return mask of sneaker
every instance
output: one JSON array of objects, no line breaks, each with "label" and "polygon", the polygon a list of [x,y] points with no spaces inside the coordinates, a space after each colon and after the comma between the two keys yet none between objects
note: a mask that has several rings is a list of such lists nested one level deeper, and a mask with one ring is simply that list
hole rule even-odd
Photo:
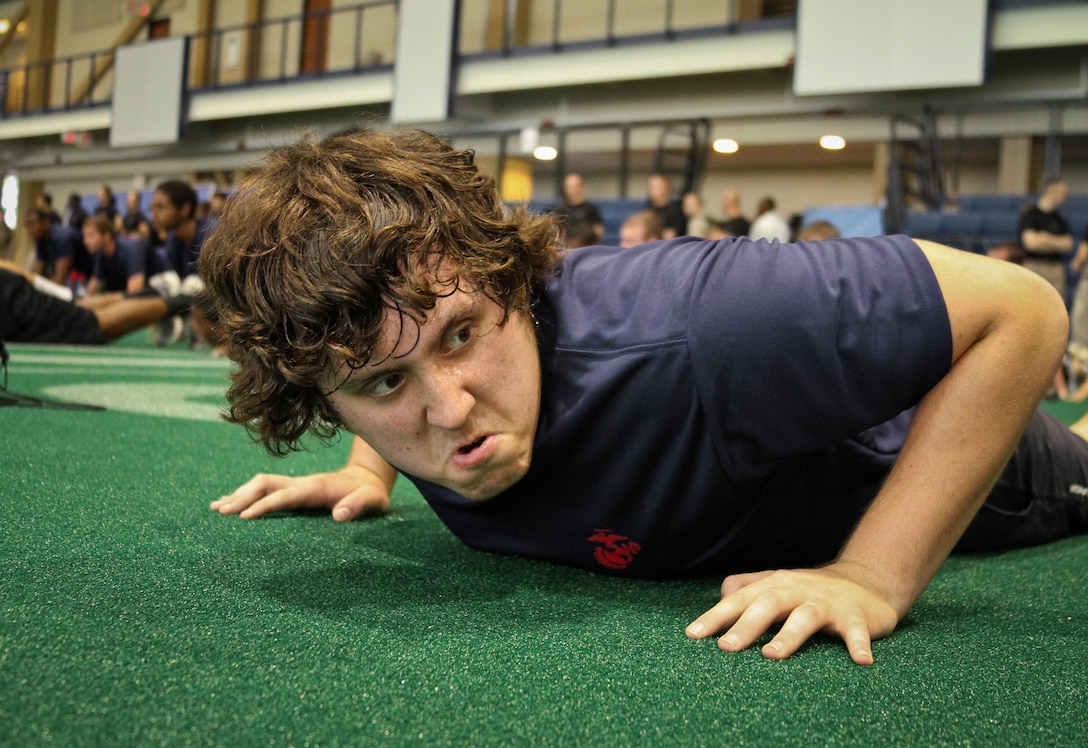
[{"label": "sneaker", "polygon": [[156,329],[157,333],[155,344],[159,347],[168,347],[179,341],[182,338],[184,330],[184,323],[180,316],[175,315],[167,317],[156,323]]},{"label": "sneaker", "polygon": [[175,271],[170,270],[151,276],[148,280],[148,285],[152,287],[162,298],[169,299],[179,294],[181,289],[182,282],[178,275]]},{"label": "sneaker", "polygon": [[197,274],[193,274],[186,277],[180,281],[180,293],[193,298],[203,292],[205,287],[201,278]]}]

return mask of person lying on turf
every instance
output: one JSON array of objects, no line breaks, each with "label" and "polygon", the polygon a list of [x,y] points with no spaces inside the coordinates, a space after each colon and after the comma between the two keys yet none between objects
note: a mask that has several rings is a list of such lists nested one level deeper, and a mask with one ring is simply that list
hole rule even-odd
[{"label": "person lying on turf", "polygon": [[126,334],[165,318],[188,310],[192,301],[188,296],[178,295],[166,298],[150,291],[145,294],[128,295],[118,294],[98,300],[94,308],[87,308],[76,302],[70,289],[29,271],[10,261],[0,260],[0,337],[9,342],[72,344],[100,344],[110,342]]},{"label": "person lying on turf", "polygon": [[681,238],[624,249],[596,246],[561,255],[554,219],[503,206],[493,181],[475,168],[472,155],[416,130],[311,137],[273,152],[229,201],[199,263],[236,369],[228,393],[228,420],[244,425],[272,454],[287,454],[307,431],[329,439],[342,427],[355,435],[350,459],[342,470],[301,477],[258,475],[210,507],[249,519],[292,508],[327,507],[338,521],[386,511],[397,472],[411,480],[452,533],[474,548],[622,575],[661,578],[726,573],[719,602],[686,627],[690,638],[716,636],[723,650],[742,650],[782,623],[761,651],[769,658],[787,658],[819,631],[842,638],[857,664],[873,662],[871,640],[891,634],[951,551],[1025,546],[1085,530],[1088,506],[1075,487],[1088,486],[1088,443],[1036,409],[1066,348],[1065,305],[1049,285],[1016,266],[902,236],[793,244]]}]

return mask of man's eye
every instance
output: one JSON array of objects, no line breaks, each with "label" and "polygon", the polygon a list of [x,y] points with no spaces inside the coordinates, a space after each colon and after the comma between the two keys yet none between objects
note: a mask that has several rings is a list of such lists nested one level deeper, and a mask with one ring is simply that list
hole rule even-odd
[{"label": "man's eye", "polygon": [[451,350],[459,348],[468,343],[472,336],[470,327],[465,327],[460,329],[453,334],[450,339],[448,345]]},{"label": "man's eye", "polygon": [[378,396],[382,396],[387,395],[394,391],[400,384],[403,378],[398,374],[391,374],[374,381],[368,388],[370,394]]}]

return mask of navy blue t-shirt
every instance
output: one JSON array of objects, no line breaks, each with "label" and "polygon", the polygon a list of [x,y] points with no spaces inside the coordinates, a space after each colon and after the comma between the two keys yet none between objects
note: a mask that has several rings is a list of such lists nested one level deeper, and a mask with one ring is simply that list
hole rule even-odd
[{"label": "navy blue t-shirt", "polygon": [[476,503],[425,481],[411,478],[446,525],[470,547],[633,576],[670,577],[816,563],[832,559],[874,495],[898,453],[914,405],[946,374],[951,364],[952,342],[947,312],[935,276],[920,249],[907,237],[832,240],[790,245],[731,238],[716,242],[685,237],[629,249],[594,247],[572,251],[536,306],[542,375],[541,411],[530,470],[520,482],[493,499]]},{"label": "navy blue t-shirt", "polygon": [[132,239],[124,237],[115,237],[115,253],[110,258],[101,253],[94,254],[94,268],[93,277],[103,282],[105,291],[126,291],[128,279],[134,275],[147,273],[149,256],[151,251],[149,243],[141,239]]},{"label": "navy blue t-shirt", "polygon": [[168,234],[163,252],[165,258],[163,261],[167,270],[174,270],[182,278],[196,274],[200,251],[207,237],[215,227],[216,223],[215,219],[197,220],[193,241],[186,246],[174,232]]},{"label": "navy blue t-shirt", "polygon": [[60,260],[68,258],[76,259],[82,244],[82,237],[78,229],[63,224],[51,224],[48,236],[36,241],[35,247],[36,259],[48,267]]}]

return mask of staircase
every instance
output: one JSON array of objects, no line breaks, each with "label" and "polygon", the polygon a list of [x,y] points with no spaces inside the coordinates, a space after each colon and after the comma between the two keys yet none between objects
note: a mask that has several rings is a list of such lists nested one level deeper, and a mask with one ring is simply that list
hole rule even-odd
[{"label": "staircase", "polygon": [[918,119],[895,114],[890,121],[889,157],[886,196],[885,233],[898,233],[904,230],[907,210],[934,210],[938,208],[943,191],[943,182],[940,159],[940,143],[937,133],[936,116],[927,108]]}]

